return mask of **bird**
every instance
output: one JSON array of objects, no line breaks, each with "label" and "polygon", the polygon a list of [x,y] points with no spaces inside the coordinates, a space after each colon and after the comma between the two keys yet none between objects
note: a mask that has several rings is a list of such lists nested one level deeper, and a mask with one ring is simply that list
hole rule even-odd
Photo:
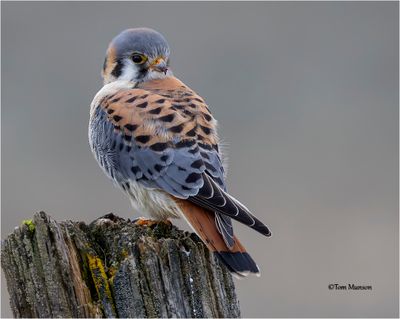
[{"label": "bird", "polygon": [[234,276],[241,278],[251,274],[259,275],[260,269],[234,234],[232,219],[242,223],[268,237],[272,235],[269,228],[252,214],[247,207],[227,191],[226,172],[217,130],[217,123],[204,99],[175,76],[170,68],[170,48],[164,36],[153,29],[141,27],[124,30],[112,39],[107,49],[102,71],[103,86],[95,96],[90,107],[89,134],[89,144],[96,160],[106,175],[128,196],[134,209],[143,213],[157,221],[166,221],[170,218],[184,218],[210,251],[214,253]]}]

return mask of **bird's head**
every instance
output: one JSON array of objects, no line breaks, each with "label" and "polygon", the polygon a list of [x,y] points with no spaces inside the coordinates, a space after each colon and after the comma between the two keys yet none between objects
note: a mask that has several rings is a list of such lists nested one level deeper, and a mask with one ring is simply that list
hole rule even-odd
[{"label": "bird's head", "polygon": [[104,63],[102,74],[105,83],[109,83],[118,80],[126,80],[136,82],[141,82],[168,77],[172,75],[169,69],[169,57],[170,51],[169,46],[166,40],[161,34],[154,30],[147,28],[136,28],[123,31],[112,40],[108,48],[106,57]]}]

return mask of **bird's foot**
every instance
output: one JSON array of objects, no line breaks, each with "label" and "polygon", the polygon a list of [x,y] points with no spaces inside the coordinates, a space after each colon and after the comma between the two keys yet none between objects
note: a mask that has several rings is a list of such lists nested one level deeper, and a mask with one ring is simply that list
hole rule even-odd
[{"label": "bird's foot", "polygon": [[162,220],[156,220],[148,219],[141,217],[134,219],[133,222],[136,225],[141,226],[145,226],[150,227],[156,225],[163,224],[169,226],[173,225],[172,224],[168,219]]}]

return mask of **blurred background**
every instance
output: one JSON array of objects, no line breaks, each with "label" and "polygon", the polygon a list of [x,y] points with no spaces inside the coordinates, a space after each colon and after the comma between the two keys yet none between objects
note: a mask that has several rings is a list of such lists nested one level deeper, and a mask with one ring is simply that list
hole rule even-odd
[{"label": "blurred background", "polygon": [[[172,52],[172,67],[176,75],[206,99],[220,125],[220,135],[228,146],[229,164],[228,189],[273,229],[273,237],[268,239],[236,223],[236,232],[262,270],[261,278],[253,277],[236,282],[243,317],[398,317],[398,84],[398,17],[398,2],[257,2],[250,3],[208,2],[2,2],[2,101],[1,124],[2,167],[1,237],[5,238],[22,220],[31,218],[34,212],[43,210],[59,221],[67,219],[89,222],[111,211],[126,218],[141,215],[132,210],[127,199],[103,174],[89,150],[87,132],[90,102],[102,85],[100,71],[109,41],[122,30],[131,27],[145,26],[160,30],[169,41]],[[372,285],[373,291],[336,291],[328,289],[328,284]],[[11,316],[4,279],[2,285],[2,317]]]}]

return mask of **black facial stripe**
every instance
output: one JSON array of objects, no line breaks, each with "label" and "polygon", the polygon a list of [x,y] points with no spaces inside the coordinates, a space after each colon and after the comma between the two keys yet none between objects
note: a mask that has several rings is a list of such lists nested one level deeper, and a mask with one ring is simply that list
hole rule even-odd
[{"label": "black facial stripe", "polygon": [[141,65],[137,65],[138,67],[138,71],[137,78],[132,80],[138,81],[142,80],[147,74],[148,73],[148,69],[145,65],[147,64],[145,63]]},{"label": "black facial stripe", "polygon": [[103,67],[103,72],[105,72],[107,64],[107,55],[104,60]]},{"label": "black facial stripe", "polygon": [[111,75],[112,75],[117,78],[122,74],[123,62],[121,60],[117,60],[116,63],[117,63],[113,70],[112,69]]},{"label": "black facial stripe", "polygon": [[[148,71],[147,63],[143,63],[145,64],[136,64],[135,67],[136,65],[138,71],[136,77],[136,78],[131,79],[132,81],[137,82],[142,82],[140,81],[147,75]],[[123,58],[121,59],[119,59],[115,62],[117,63],[113,70],[112,69],[111,75],[117,78],[121,76],[124,68]]]}]

